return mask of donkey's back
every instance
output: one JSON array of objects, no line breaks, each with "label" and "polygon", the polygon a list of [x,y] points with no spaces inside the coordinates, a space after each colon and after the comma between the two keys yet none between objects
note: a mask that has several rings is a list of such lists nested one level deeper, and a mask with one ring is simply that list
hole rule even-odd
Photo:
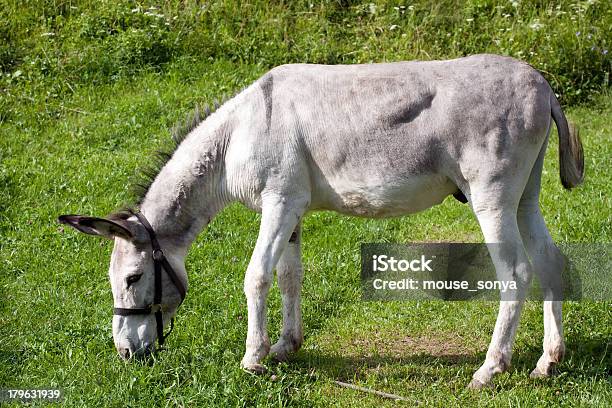
[{"label": "donkey's back", "polygon": [[251,119],[244,122],[244,132],[237,138],[236,163],[241,164],[247,157],[257,157],[259,164],[251,180],[239,165],[235,170],[241,183],[251,191],[263,191],[269,183],[276,188],[302,188],[310,191],[310,209],[329,209],[355,215],[375,217],[398,215],[422,210],[440,202],[450,194],[462,192],[469,197],[472,183],[488,183],[487,179],[518,176],[521,171],[513,163],[525,163],[522,177],[526,179],[546,137],[551,117],[551,88],[541,75],[527,64],[510,58],[492,55],[478,55],[457,60],[333,66],[300,64],[280,66],[270,71],[254,84],[249,112]]}]

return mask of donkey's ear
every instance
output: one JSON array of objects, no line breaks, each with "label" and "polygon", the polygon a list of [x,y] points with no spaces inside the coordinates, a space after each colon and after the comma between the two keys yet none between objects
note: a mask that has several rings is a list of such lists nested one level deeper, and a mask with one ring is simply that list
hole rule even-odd
[{"label": "donkey's ear", "polygon": [[109,220],[109,219],[76,215],[62,215],[58,218],[58,222],[69,225],[74,228],[86,234],[101,236],[110,239],[114,239],[115,237],[119,237],[130,240],[133,238],[133,233],[130,231],[128,222],[124,220],[118,219]]}]

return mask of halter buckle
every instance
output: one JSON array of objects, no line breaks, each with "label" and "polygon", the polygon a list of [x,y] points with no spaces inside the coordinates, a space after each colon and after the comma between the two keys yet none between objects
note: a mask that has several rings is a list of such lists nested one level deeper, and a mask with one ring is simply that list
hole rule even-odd
[{"label": "halter buckle", "polygon": [[162,311],[160,312],[164,312],[165,307],[161,304],[150,304],[151,314],[152,314]]},{"label": "halter buckle", "polygon": [[157,261],[161,261],[164,257],[164,254],[162,250],[160,249],[156,249],[152,251],[152,255],[153,259]]}]

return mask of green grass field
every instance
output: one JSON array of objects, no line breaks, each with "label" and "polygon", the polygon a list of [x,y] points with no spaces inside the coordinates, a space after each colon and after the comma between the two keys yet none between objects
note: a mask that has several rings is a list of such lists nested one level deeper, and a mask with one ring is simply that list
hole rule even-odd
[{"label": "green grass field", "polygon": [[[270,13],[284,9],[289,16],[301,13],[275,1],[268,10],[257,3],[251,14],[261,27],[249,20],[231,50],[231,37],[240,26],[229,24],[223,10],[212,7],[207,19],[219,18],[218,49],[209,50],[214,57],[190,55],[181,48],[164,61],[128,64],[109,38],[79,42],[69,35],[74,24],[95,23],[75,14],[57,23],[59,14],[39,21],[33,1],[21,11],[14,4],[3,11],[17,23],[10,37],[6,20],[0,32],[11,47],[0,48],[3,70],[0,103],[0,388],[62,388],[66,406],[391,406],[397,403],[334,385],[339,380],[407,397],[407,406],[607,406],[612,405],[612,310],[610,302],[565,302],[564,315],[567,356],[555,378],[535,381],[527,377],[540,355],[543,330],[540,302],[527,303],[516,340],[512,369],[495,379],[495,388],[477,393],[464,389],[483,359],[496,318],[496,302],[364,302],[360,300],[359,249],[362,242],[457,241],[482,242],[480,230],[468,207],[451,198],[426,212],[400,219],[363,220],[326,213],[309,214],[304,223],[303,248],[305,275],[303,294],[305,345],[288,364],[267,363],[270,372],[258,377],[239,370],[246,333],[246,303],[242,290],[242,279],[257,235],[259,216],[237,205],[227,208],[195,242],[186,262],[191,288],[165,349],[148,364],[121,362],[113,346],[111,326],[112,300],[107,272],[112,243],[62,228],[55,220],[60,213],[105,215],[131,200],[130,185],[139,168],[145,167],[156,149],[168,144],[169,128],[195,106],[241,89],[279,61],[339,62],[402,59],[395,42],[395,29],[364,39],[377,26],[395,24],[393,7],[364,18],[366,22],[347,27],[343,19],[371,11],[367,3],[349,7],[346,15],[333,10],[334,1],[316,6],[310,19],[289,27],[290,33],[319,35],[317,22],[326,22],[334,42],[308,48],[301,36],[277,51],[267,41],[277,41]],[[556,242],[611,242],[612,217],[612,97],[602,80],[609,69],[609,58],[582,65],[575,59],[576,71],[583,70],[585,78],[574,80],[568,67],[558,84],[570,83],[570,100],[583,103],[565,108],[569,119],[579,125],[585,150],[586,177],[584,185],[570,192],[562,190],[558,174],[557,136],[554,129],[545,162],[541,206],[549,228]],[[486,50],[515,55],[531,41],[545,41],[538,36],[521,38],[522,48],[479,47],[476,33],[465,38],[453,31],[459,43],[447,56]],[[108,46],[119,59],[102,63],[126,68],[115,72],[85,64],[81,72],[72,67],[75,49],[101,56]],[[609,42],[602,21],[610,21],[610,10],[597,2],[576,2],[586,10],[578,20],[582,27],[601,25],[597,35]],[[274,342],[280,328],[280,296],[275,285],[269,299],[269,329]],[[522,24],[552,24],[544,6],[540,15],[524,11]],[[357,31],[356,43],[370,45],[352,57],[342,39]],[[47,45],[49,25],[74,42]],[[261,62],[239,56],[252,33],[252,49]],[[492,20],[492,27],[507,21],[520,28],[517,16],[500,17]],[[567,21],[560,17],[560,30],[577,37]],[[194,29],[182,47],[205,35]],[[407,31],[419,21],[402,21],[396,25]],[[411,48],[405,58],[428,58]],[[18,31],[20,21],[38,30]],[[476,12],[490,3],[473,1]],[[439,20],[425,18],[435,30]],[[70,10],[70,1],[55,4]],[[377,58],[374,49],[389,49]],[[563,52],[571,57],[574,44]],[[117,20],[100,18],[103,25]],[[27,65],[40,54],[43,60]]]}]

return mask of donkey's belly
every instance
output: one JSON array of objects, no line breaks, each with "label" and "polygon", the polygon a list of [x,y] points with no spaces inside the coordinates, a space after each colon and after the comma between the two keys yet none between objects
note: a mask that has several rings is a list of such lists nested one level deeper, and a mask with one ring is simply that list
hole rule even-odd
[{"label": "donkey's belly", "polygon": [[421,211],[442,202],[446,196],[456,192],[457,188],[447,177],[440,175],[422,175],[404,179],[398,179],[390,180],[379,183],[365,182],[361,180],[329,180],[319,183],[312,193],[311,204],[311,210],[331,210],[350,215],[378,218],[403,215]]}]

